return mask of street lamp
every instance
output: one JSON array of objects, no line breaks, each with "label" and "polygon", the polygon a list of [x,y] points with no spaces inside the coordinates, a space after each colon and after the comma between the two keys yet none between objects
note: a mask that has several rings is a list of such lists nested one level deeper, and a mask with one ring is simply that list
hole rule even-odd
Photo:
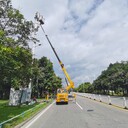
[{"label": "street lamp", "polygon": [[[35,54],[35,48],[42,45],[39,43],[37,46],[36,43],[33,43],[32,52],[32,57],[34,60],[35,56],[34,58]],[[32,83],[32,79],[30,77],[30,82],[28,86],[29,89],[31,89]],[[32,63],[33,65],[33,60]]]}]

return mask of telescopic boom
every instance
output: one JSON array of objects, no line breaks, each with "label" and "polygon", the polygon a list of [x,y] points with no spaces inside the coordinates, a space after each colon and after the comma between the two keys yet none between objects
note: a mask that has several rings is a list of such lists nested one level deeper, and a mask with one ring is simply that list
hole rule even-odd
[{"label": "telescopic boom", "polygon": [[71,79],[65,68],[63,63],[61,61],[53,46],[49,39],[47,34],[45,32],[42,26],[44,23],[42,19],[38,18],[37,19],[38,23],[39,22],[42,29],[48,42],[50,45],[57,59],[58,60],[63,72],[64,72],[65,75],[69,83],[69,84],[66,88],[66,90],[71,90],[69,89],[74,88],[74,83]]}]

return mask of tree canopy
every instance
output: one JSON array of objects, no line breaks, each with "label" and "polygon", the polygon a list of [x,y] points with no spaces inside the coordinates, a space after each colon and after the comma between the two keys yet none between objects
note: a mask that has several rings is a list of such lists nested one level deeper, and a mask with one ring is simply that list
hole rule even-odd
[{"label": "tree canopy", "polygon": [[35,31],[33,22],[31,21],[27,21],[24,17],[20,12],[20,11],[12,7],[11,0],[3,0],[1,1],[0,2],[0,33],[5,36],[3,37],[1,37],[0,40],[1,40],[0,43],[5,45],[8,46],[14,47],[17,46],[28,47],[28,42],[32,41],[36,43],[37,39],[33,37],[33,32]]},{"label": "tree canopy", "polygon": [[95,92],[100,93],[102,93],[107,94],[111,92],[114,93],[118,94],[123,93],[124,96],[124,94],[128,95],[128,61],[121,61],[123,62],[118,63],[120,62],[113,63],[115,64],[110,64],[108,68],[102,72],[100,76],[93,82],[93,87],[94,85]]},{"label": "tree canopy", "polygon": [[86,82],[81,84],[74,90],[79,92],[83,92],[86,93],[84,92],[89,93],[93,92],[93,87],[91,83],[90,82]]},{"label": "tree canopy", "polygon": [[74,91],[90,93],[106,94],[117,95],[128,95],[128,61],[120,61],[122,62],[117,62],[113,64],[110,64],[107,69],[101,72],[101,75],[98,76],[96,80],[94,80],[92,84],[88,82],[83,83],[78,86]]},{"label": "tree canopy", "polygon": [[40,70],[39,71],[39,75],[35,76],[33,89],[34,93],[34,95],[38,96],[36,97],[41,97],[41,95],[48,92],[51,93],[56,93],[57,88],[63,87],[62,86],[62,81],[60,77],[59,79],[58,75],[57,77],[53,69],[53,65],[51,61],[48,59],[46,58],[48,57],[42,57],[42,58],[38,60],[38,66]]}]

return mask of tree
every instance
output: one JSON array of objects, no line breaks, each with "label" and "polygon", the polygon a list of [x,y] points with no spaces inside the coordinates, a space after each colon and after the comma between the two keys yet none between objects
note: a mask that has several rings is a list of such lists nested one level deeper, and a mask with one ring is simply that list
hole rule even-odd
[{"label": "tree", "polygon": [[43,94],[46,92],[53,93],[57,90],[55,89],[62,87],[62,83],[61,78],[57,77],[54,72],[53,67],[53,65],[49,59],[46,58],[48,57],[42,57],[42,58],[38,60],[38,64],[39,72],[38,76],[36,76],[34,80],[33,91],[33,95],[36,95],[38,97],[42,97],[42,93]]},{"label": "tree", "polygon": [[0,45],[0,82],[1,98],[10,96],[9,95],[9,91],[11,87],[17,88],[21,86],[23,87],[27,85],[28,85],[30,76],[31,76],[31,69],[32,65],[31,64],[32,60],[32,56],[29,50],[26,50],[28,49],[18,47],[18,46],[14,48],[3,46],[5,45]]},{"label": "tree", "polygon": [[23,15],[19,12],[19,10],[13,8],[11,4],[11,0],[3,0],[1,1],[0,2],[0,31],[2,30],[4,33],[6,37],[6,40],[5,40],[2,38],[0,38],[0,43],[5,45],[8,46],[14,47],[16,46],[20,46],[28,48],[28,42],[32,41],[36,43],[38,41],[37,39],[33,37],[33,32],[35,31],[33,22],[31,21],[27,21],[25,20]]},{"label": "tree", "polygon": [[93,83],[95,91],[99,93],[108,94],[110,92],[112,92],[113,95],[113,92],[117,94],[119,94],[123,93],[123,95],[127,94],[128,96],[128,82],[127,77],[128,79],[128,72],[127,74],[128,68],[128,62],[126,61],[124,62],[123,60],[121,63],[117,62],[113,64],[110,64],[108,68],[106,69],[108,70],[103,71],[101,74]]},{"label": "tree", "polygon": [[87,82],[80,84],[77,89],[78,92],[83,92],[86,93],[84,92],[88,93],[92,92],[93,87],[92,86],[90,82]]}]

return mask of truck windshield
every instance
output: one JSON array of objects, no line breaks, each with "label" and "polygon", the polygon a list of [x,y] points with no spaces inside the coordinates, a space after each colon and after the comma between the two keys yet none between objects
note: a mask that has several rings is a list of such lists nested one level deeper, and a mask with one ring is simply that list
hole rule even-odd
[{"label": "truck windshield", "polygon": [[58,88],[57,93],[67,93],[67,90],[65,89],[59,89]]}]

